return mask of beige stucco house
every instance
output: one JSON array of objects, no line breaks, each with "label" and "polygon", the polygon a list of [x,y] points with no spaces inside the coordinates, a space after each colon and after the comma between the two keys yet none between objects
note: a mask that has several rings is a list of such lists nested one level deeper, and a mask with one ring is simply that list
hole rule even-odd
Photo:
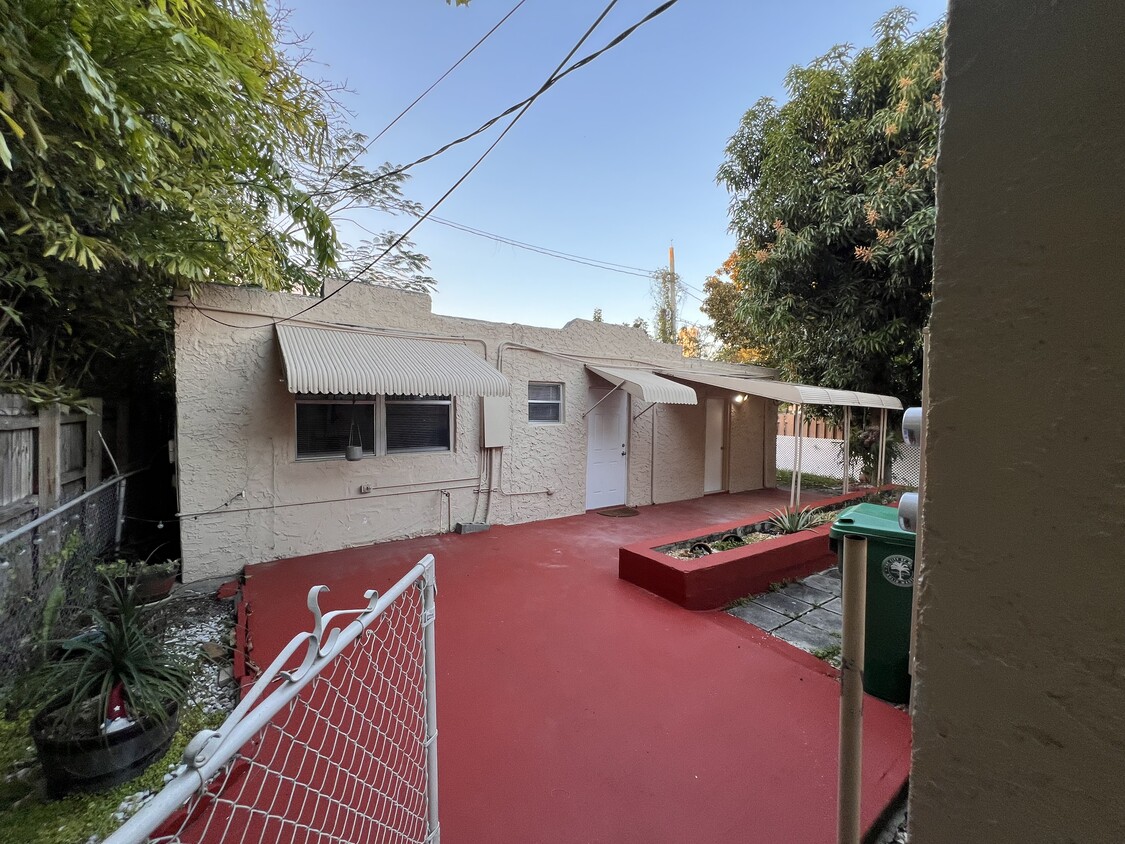
[{"label": "beige stucco house", "polygon": [[742,389],[751,381],[769,384],[769,369],[685,359],[679,347],[655,342],[633,328],[577,319],[556,330],[435,315],[427,296],[353,283],[325,299],[214,285],[176,299],[177,463],[184,580],[238,573],[246,564],[405,537],[440,533],[465,523],[509,524],[570,515],[601,507],[650,504],[773,486],[777,402]]}]

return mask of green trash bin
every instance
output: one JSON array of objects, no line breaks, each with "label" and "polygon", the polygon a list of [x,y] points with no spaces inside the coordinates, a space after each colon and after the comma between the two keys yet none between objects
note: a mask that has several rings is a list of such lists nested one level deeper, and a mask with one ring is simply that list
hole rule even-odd
[{"label": "green trash bin", "polygon": [[843,536],[854,533],[868,539],[867,557],[864,688],[866,692],[891,703],[904,704],[908,702],[910,690],[909,656],[916,534],[899,528],[897,508],[864,503],[843,510],[830,530],[830,540],[842,570]]}]

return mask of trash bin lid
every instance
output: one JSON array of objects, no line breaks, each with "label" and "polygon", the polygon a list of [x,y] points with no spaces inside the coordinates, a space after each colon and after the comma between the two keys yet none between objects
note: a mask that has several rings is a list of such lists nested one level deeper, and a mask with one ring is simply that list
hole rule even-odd
[{"label": "trash bin lid", "polygon": [[838,539],[848,534],[856,534],[872,538],[877,538],[895,541],[914,546],[917,534],[902,529],[899,525],[897,508],[867,503],[862,503],[843,510],[830,528],[830,537]]}]

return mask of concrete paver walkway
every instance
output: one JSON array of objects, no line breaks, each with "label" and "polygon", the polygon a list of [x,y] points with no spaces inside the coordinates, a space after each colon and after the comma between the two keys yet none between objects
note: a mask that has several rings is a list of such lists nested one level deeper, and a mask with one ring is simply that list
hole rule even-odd
[{"label": "concrete paver walkway", "polygon": [[745,603],[729,608],[728,614],[747,622],[811,654],[838,648],[841,642],[842,622],[840,599],[841,582],[838,569],[831,568],[800,580],[751,598]]},{"label": "concrete paver walkway", "polygon": [[[637,518],[607,518],[593,514],[491,530],[468,536],[442,535],[248,567],[243,595],[254,662],[264,666],[292,635],[309,627],[304,595],[310,586],[323,582],[332,588],[321,603],[325,609],[358,606],[364,589],[386,587],[426,552],[437,557],[437,644],[442,844],[691,844],[695,842],[818,844],[834,840],[839,688],[834,668],[723,612],[689,612],[616,577],[619,546],[684,528],[725,522],[786,504],[785,492],[764,491],[641,508]],[[891,706],[866,698],[862,818],[870,826],[905,781],[909,764],[909,718]]]}]

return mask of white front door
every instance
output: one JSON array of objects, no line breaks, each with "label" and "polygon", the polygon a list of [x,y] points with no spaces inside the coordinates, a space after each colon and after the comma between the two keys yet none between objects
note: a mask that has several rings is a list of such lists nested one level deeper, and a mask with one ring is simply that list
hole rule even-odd
[{"label": "white front door", "polygon": [[626,499],[628,412],[627,394],[623,390],[588,389],[589,406],[598,405],[587,415],[588,443],[586,509],[592,509],[623,505]]},{"label": "white front door", "polygon": [[726,415],[726,398],[708,397],[706,401],[704,487],[704,494],[722,491],[726,488],[724,482]]}]

